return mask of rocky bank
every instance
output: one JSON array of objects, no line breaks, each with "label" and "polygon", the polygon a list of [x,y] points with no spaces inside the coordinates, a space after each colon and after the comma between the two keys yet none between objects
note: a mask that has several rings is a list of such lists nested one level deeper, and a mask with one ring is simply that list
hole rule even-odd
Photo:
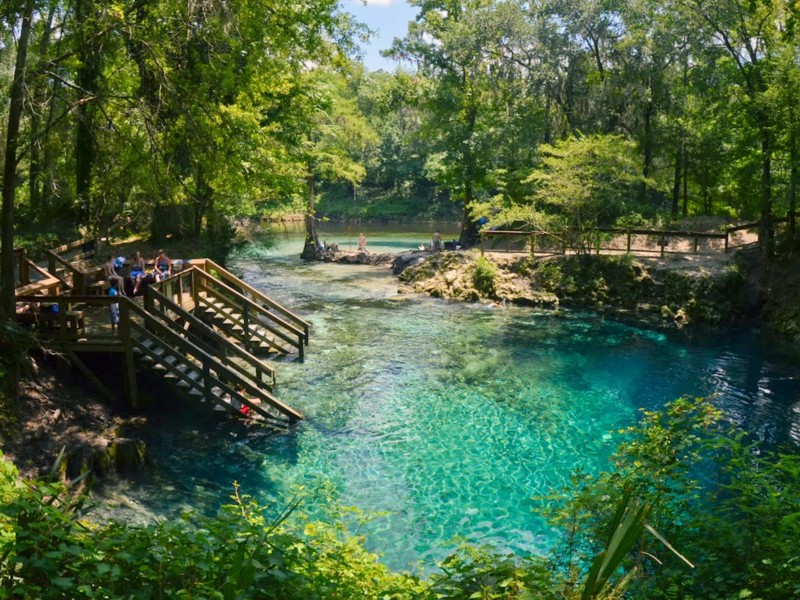
[{"label": "rocky bank", "polygon": [[400,292],[426,293],[436,297],[460,300],[504,302],[548,308],[557,308],[563,305],[607,311],[634,313],[643,317],[665,319],[680,326],[690,323],[730,323],[752,311],[746,288],[747,279],[739,262],[732,257],[709,265],[693,256],[665,260],[637,258],[628,256],[558,256],[539,258],[527,256],[481,255],[476,252],[445,252],[418,257],[399,273],[401,283]]}]

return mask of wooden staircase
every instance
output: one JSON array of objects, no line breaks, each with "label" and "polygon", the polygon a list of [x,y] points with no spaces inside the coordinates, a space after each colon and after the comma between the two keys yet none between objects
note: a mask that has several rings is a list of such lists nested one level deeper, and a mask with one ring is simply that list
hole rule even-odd
[{"label": "wooden staircase", "polygon": [[[34,290],[20,285],[18,299],[42,307],[20,321],[33,329],[42,347],[65,356],[85,373],[90,371],[79,356],[86,352],[110,352],[123,354],[125,395],[136,408],[137,404],[138,373],[150,372],[190,401],[232,414],[258,416],[275,425],[287,425],[303,418],[301,413],[282,403],[274,394],[275,370],[255,354],[296,356],[302,361],[309,336],[309,324],[267,296],[243,282],[221,266],[207,259],[189,261],[188,267],[169,278],[146,289],[143,303],[126,297],[74,295],[83,289],[81,273],[57,252],[49,252],[51,271],[38,274],[43,283]],[[111,303],[119,303],[120,321],[117,331],[111,329],[108,317]],[[29,284],[27,275],[34,267],[20,254],[20,284]],[[61,246],[58,250],[89,251],[85,240]],[[59,265],[70,277],[53,273]],[[60,293],[72,287],[72,294]],[[43,307],[54,310],[48,315]]]},{"label": "wooden staircase", "polygon": [[310,324],[265,295],[247,284],[214,262],[207,259],[191,260],[191,267],[163,282],[158,288],[166,295],[232,341],[253,354],[296,356],[303,361],[305,347],[308,343]]},{"label": "wooden staircase", "polygon": [[241,416],[245,406],[251,411],[272,422],[289,424],[303,418],[302,414],[279,401],[272,393],[272,385],[258,373],[273,377],[275,372],[252,356],[245,357],[257,370],[255,374],[240,363],[214,353],[208,340],[209,332],[192,332],[190,328],[182,327],[164,313],[149,313],[129,299],[122,299],[129,309],[141,319],[131,319],[132,352],[138,365],[149,370],[183,395],[200,403],[209,403],[219,409]]}]

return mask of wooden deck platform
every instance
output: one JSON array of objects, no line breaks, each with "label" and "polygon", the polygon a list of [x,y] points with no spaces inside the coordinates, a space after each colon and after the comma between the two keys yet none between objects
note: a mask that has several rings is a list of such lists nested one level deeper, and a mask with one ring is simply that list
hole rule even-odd
[{"label": "wooden deck platform", "polygon": [[[95,272],[89,262],[99,247],[82,239],[49,252],[50,273],[39,268],[36,282],[21,279],[17,295],[19,324],[33,331],[41,346],[67,357],[84,372],[89,372],[79,356],[86,353],[101,352],[121,355],[125,373],[123,385],[126,396],[135,408],[138,404],[138,375],[149,370],[186,397],[231,413],[257,415],[272,423],[290,423],[303,418],[299,412],[283,404],[273,394],[276,370],[252,353],[263,350],[268,354],[296,354],[301,361],[309,335],[309,323],[208,259],[188,260],[183,270],[160,282],[146,287],[143,294],[135,298],[107,296],[99,284],[86,278]],[[119,313],[119,323],[112,326],[112,308]],[[32,267],[26,262],[19,272],[28,274]],[[73,252],[72,260],[55,251]]]}]

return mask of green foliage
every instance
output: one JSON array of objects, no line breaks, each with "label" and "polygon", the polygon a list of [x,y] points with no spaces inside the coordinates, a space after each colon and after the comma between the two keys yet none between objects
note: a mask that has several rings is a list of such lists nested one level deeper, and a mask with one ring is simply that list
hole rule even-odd
[{"label": "green foliage", "polygon": [[535,227],[546,228],[559,232],[572,248],[581,253],[591,251],[593,231],[597,226],[610,226],[622,215],[630,212],[635,206],[638,187],[654,183],[640,176],[638,166],[632,158],[633,145],[619,136],[592,136],[580,139],[574,138],[541,149],[541,163],[528,180],[535,185],[535,192],[527,221]]},{"label": "green foliage", "polygon": [[331,525],[312,522],[294,513],[295,503],[275,518],[267,518],[266,511],[236,491],[231,502],[213,519],[186,513],[180,521],[159,523],[145,527],[133,527],[114,522],[101,526],[84,520],[85,497],[71,495],[63,484],[20,483],[12,466],[3,459],[0,486],[3,507],[0,517],[0,587],[14,597],[58,598],[65,597],[132,597],[240,598],[249,597],[292,599],[323,598],[430,598],[429,586],[413,576],[393,574],[362,547],[357,539],[348,535],[341,522]]},{"label": "green foliage", "polygon": [[472,276],[474,287],[484,295],[491,297],[495,291],[495,284],[498,274],[498,270],[496,265],[483,256],[479,256],[475,262],[474,269]]},{"label": "green foliage", "polygon": [[[608,585],[611,578],[621,565],[635,544],[639,542],[644,530],[646,517],[651,507],[646,502],[637,506],[633,500],[632,493],[629,489],[621,498],[609,527],[610,533],[605,549],[595,557],[584,584],[581,600],[588,600],[600,596]],[[615,587],[614,594],[625,587],[630,579],[631,572]]]},{"label": "green foliage", "polygon": [[798,534],[798,493],[800,489],[800,457],[794,454],[771,453],[758,448],[722,419],[722,413],[707,400],[684,398],[673,402],[662,412],[643,412],[642,423],[625,431],[626,438],[614,456],[615,469],[596,478],[576,477],[568,504],[553,512],[557,522],[566,525],[573,534],[567,538],[572,545],[561,556],[562,564],[575,564],[603,538],[614,508],[613,499],[621,497],[627,489],[654,502],[648,520],[682,554],[696,566],[690,569],[673,551],[652,553],[658,560],[645,556],[638,557],[645,575],[635,577],[630,588],[634,597],[659,598],[689,597],[713,599],[751,596],[776,599],[795,596],[800,588],[797,546],[793,541]]},{"label": "green foliage", "polygon": [[565,532],[560,545],[549,560],[502,555],[489,548],[463,545],[427,579],[389,571],[346,530],[350,512],[333,504],[325,522],[310,521],[293,502],[277,516],[235,490],[230,503],[211,519],[187,512],[180,520],[139,527],[112,522],[103,526],[86,521],[86,498],[60,483],[21,482],[15,468],[3,458],[0,467],[0,596],[49,598],[72,597],[314,598],[471,599],[612,599],[628,594],[637,598],[708,598],[756,597],[775,600],[797,596],[800,589],[797,542],[800,529],[800,455],[764,451],[723,420],[721,412],[709,400],[681,398],[659,412],[643,411],[641,422],[621,432],[623,440],[613,458],[613,470],[592,477],[575,472],[570,488],[541,499],[546,515]]},{"label": "green foliage", "polygon": [[564,277],[560,262],[556,261],[544,261],[539,264],[534,273],[533,280],[536,287],[550,293],[556,293],[561,291]]},{"label": "green foliage", "polygon": [[515,556],[499,554],[490,547],[478,547],[462,544],[457,551],[440,564],[441,573],[435,573],[431,578],[432,590],[436,598],[446,598],[454,600],[489,599],[558,599],[556,580],[541,560],[531,559],[521,559]]}]

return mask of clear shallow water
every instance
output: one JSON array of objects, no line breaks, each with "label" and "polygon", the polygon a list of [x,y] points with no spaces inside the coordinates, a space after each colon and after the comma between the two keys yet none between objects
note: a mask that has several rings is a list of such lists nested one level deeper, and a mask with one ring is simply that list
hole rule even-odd
[{"label": "clear shallow water", "polygon": [[[537,515],[533,498],[565,486],[576,467],[591,472],[602,469],[617,442],[615,431],[635,421],[639,408],[656,408],[681,395],[718,395],[716,401],[736,421],[772,445],[800,441],[800,370],[797,351],[751,332],[695,334],[656,331],[586,314],[453,303],[396,293],[397,281],[385,268],[301,263],[302,237],[285,232],[274,247],[255,246],[231,260],[231,268],[253,284],[307,317],[314,325],[305,363],[279,363],[277,395],[285,402],[303,411],[307,419],[289,434],[274,436],[191,415],[166,411],[154,417],[159,431],[148,443],[155,461],[150,475],[123,490],[147,512],[166,516],[185,506],[211,510],[226,500],[235,479],[246,493],[280,507],[298,486],[308,492],[307,509],[325,501],[324,488],[342,503],[381,514],[363,528],[368,546],[384,555],[384,562],[395,568],[411,568],[421,559],[430,566],[453,550],[453,536],[519,553],[547,551],[558,535]],[[368,231],[369,249],[397,251],[427,240],[430,236]],[[328,241],[338,241],[336,231],[328,232]]]}]

